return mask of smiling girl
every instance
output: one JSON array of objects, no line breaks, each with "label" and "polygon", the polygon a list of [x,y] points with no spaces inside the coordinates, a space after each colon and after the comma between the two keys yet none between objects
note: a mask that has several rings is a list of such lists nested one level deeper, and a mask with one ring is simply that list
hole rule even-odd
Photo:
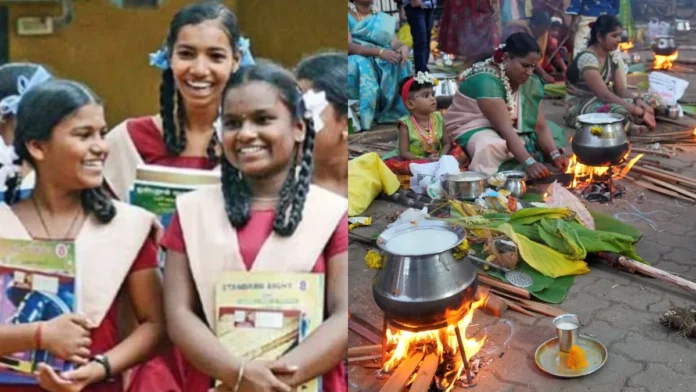
[{"label": "smiling girl", "polygon": [[[77,268],[80,272],[78,306],[85,315],[70,314],[45,322],[0,327],[0,355],[40,348],[82,366],[76,370],[58,375],[50,368],[40,364],[37,374],[41,387],[23,386],[0,386],[0,392],[64,391],[123,392],[123,383],[120,374],[151,356],[164,335],[161,287],[157,274],[157,248],[153,239],[154,216],[144,210],[111,200],[102,186],[104,181],[103,164],[110,151],[104,137],[106,130],[103,107],[99,98],[85,86],[71,81],[53,80],[34,87],[20,101],[13,144],[20,159],[30,163],[36,174],[36,185],[29,198],[10,205],[0,204],[0,238],[24,240],[56,240],[75,241]],[[120,343],[117,331],[117,303],[132,307],[140,325]]]},{"label": "smiling girl", "polygon": [[[309,380],[322,375],[323,390],[336,392],[347,391],[343,362],[347,348],[347,199],[310,183],[313,163],[314,127],[297,83],[289,72],[275,65],[264,63],[243,69],[232,77],[224,95],[223,108],[223,135],[222,186],[204,189],[180,196],[177,201],[177,212],[162,242],[168,252],[165,269],[166,309],[170,337],[194,366],[202,371],[195,384],[188,384],[185,390],[193,392],[204,391],[211,386],[211,379],[218,379],[231,391],[288,391]],[[224,349],[212,331],[215,319],[214,288],[217,277],[228,270],[237,271],[312,272],[326,274],[326,318],[321,326],[297,347],[275,362],[245,361]]]},{"label": "smiling girl", "polygon": [[235,14],[219,2],[208,1],[187,6],[178,11],[172,20],[164,49],[153,56],[153,64],[163,69],[160,90],[160,115],[128,119],[112,130],[106,137],[114,153],[106,163],[105,171],[109,187],[119,199],[126,200],[128,192],[136,177],[137,166],[143,163],[181,168],[212,169],[219,164],[219,138],[214,125],[218,118],[222,92],[231,73],[238,68],[240,59],[239,42],[239,31]]}]

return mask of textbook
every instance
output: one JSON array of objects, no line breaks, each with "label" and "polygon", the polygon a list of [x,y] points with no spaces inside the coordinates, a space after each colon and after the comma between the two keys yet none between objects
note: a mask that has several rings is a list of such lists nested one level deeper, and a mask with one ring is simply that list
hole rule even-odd
[{"label": "textbook", "polygon": [[[49,241],[34,241],[0,239],[0,323],[4,325],[22,324],[47,321],[65,314],[77,312],[76,287],[76,270],[75,251],[73,242]],[[0,357],[0,384],[39,384],[33,373],[39,363],[45,363],[51,366],[59,373],[73,369],[73,364],[55,357],[45,350],[34,350]]]},{"label": "textbook", "polygon": [[[248,361],[259,360],[277,360],[303,342],[310,333],[317,329],[324,319],[324,274],[305,273],[227,272],[220,279],[216,286],[216,322],[215,329],[219,340],[230,352]],[[321,376],[299,387],[297,391],[312,392],[321,392]]]}]

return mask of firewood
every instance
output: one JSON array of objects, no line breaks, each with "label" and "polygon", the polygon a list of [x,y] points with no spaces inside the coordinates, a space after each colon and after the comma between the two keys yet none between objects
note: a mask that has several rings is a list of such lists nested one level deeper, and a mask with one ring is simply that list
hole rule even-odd
[{"label": "firewood", "polygon": [[696,187],[696,178],[686,176],[676,173],[672,171],[669,171],[663,168],[659,168],[647,165],[639,165],[642,167],[664,175],[673,177],[679,182],[685,184]]},{"label": "firewood", "polygon": [[348,363],[356,363],[361,362],[370,361],[378,359],[381,359],[381,354],[376,354],[372,355],[355,357],[349,357],[348,359]]},{"label": "firewood", "polygon": [[647,154],[664,157],[669,158],[670,158],[674,155],[667,152],[658,151],[649,149],[636,148],[632,148],[631,151],[633,153],[638,153]]},{"label": "firewood", "polygon": [[670,119],[666,117],[660,116],[656,116],[655,119],[659,122],[664,122],[687,128],[691,127],[691,125],[687,124],[684,122],[677,120]]},{"label": "firewood", "polygon": [[351,330],[374,344],[381,344],[383,337],[383,331],[357,316],[355,314],[349,313],[349,330]]},{"label": "firewood", "polygon": [[490,289],[487,287],[479,285],[475,294],[474,299],[476,301],[486,298],[482,308],[484,312],[498,318],[507,310],[507,305],[501,298],[490,293]]},{"label": "firewood", "polygon": [[491,289],[491,291],[516,303],[520,306],[524,308],[547,316],[554,317],[568,313],[563,310],[559,308],[553,306],[530,300],[518,298],[512,295],[501,292],[495,289]]},{"label": "firewood", "polygon": [[478,275],[479,282],[485,285],[514,295],[521,298],[530,299],[531,297],[530,293],[526,290],[500,281],[498,280],[482,274]]},{"label": "firewood", "polygon": [[401,392],[404,387],[422,359],[425,354],[422,352],[417,352],[401,363],[381,389],[380,392]]},{"label": "firewood", "polygon": [[696,187],[696,180],[681,176],[675,173],[671,173],[664,170],[653,167],[642,166],[637,164],[631,168],[631,171],[641,174],[645,175],[665,181],[671,183],[680,183],[692,187]]},{"label": "firewood", "polygon": [[439,361],[437,354],[431,353],[424,359],[417,374],[416,378],[409,390],[411,392],[427,392],[429,389],[438,367]]},{"label": "firewood", "polygon": [[630,182],[634,184],[655,192],[658,193],[680,199],[686,201],[693,201],[693,200],[676,192],[662,188],[649,182],[642,180],[637,180],[630,176],[626,176],[622,179]]},{"label": "firewood", "polygon": [[348,349],[348,357],[355,357],[373,353],[377,353],[380,352],[382,347],[381,344],[374,344],[376,345],[371,345],[356,347],[352,347]]},{"label": "firewood", "polygon": [[662,270],[626,257],[606,252],[600,252],[599,256],[604,259],[610,261],[611,266],[619,265],[627,269],[632,272],[636,271],[642,274],[676,286],[692,293],[692,294],[696,294],[696,283],[684,279]]},{"label": "firewood", "polygon": [[642,175],[636,178],[638,180],[645,180],[657,185],[662,186],[662,187],[678,193],[692,199],[696,202],[696,194],[688,191],[675,185],[660,180],[649,176],[642,176]]},{"label": "firewood", "polygon": [[531,317],[535,317],[537,316],[533,313],[525,309],[506,298],[501,298],[508,306],[508,308],[519,313],[521,313]]}]

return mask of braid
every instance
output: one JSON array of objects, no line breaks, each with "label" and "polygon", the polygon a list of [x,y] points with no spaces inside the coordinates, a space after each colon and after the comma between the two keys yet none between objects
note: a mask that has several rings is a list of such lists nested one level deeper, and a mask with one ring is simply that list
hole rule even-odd
[{"label": "braid", "polygon": [[218,166],[216,165],[220,162],[220,158],[216,151],[216,147],[220,144],[220,140],[216,129],[214,129],[213,134],[208,145],[207,149],[207,153],[208,159],[212,162],[213,166]]},{"label": "braid", "polygon": [[176,97],[176,107],[177,123],[176,127],[177,133],[177,148],[178,152],[177,155],[180,155],[185,149],[187,144],[186,123],[186,113],[185,108],[181,94],[177,92]]},{"label": "braid", "polygon": [[227,159],[222,159],[222,173],[221,177],[223,194],[225,203],[225,209],[229,220],[233,227],[238,228],[244,227],[250,218],[250,207],[251,193],[245,181],[241,178],[238,169],[231,165]]},{"label": "braid", "polygon": [[177,132],[174,120],[174,98],[176,93],[174,80],[172,71],[170,68],[162,72],[162,79],[160,87],[160,114],[162,122],[164,140],[169,154],[175,155],[179,155],[181,152],[177,143]]},{"label": "braid", "polygon": [[100,223],[108,223],[116,216],[116,209],[111,198],[103,187],[88,189],[81,192],[81,199],[82,205],[87,214],[93,213],[94,215]]},{"label": "braid", "polygon": [[19,187],[21,182],[21,175],[16,175],[7,179],[5,184],[6,186],[6,190],[4,196],[4,200],[6,204],[11,205],[18,201],[20,194],[19,196],[20,191]]},{"label": "braid", "polygon": [[291,205],[282,207],[283,201],[282,195],[281,197],[281,204],[275,219],[273,227],[275,232],[281,236],[290,236],[294,233],[302,219],[304,206],[311,182],[312,175],[313,153],[315,134],[314,125],[312,119],[306,119],[306,135],[304,141],[299,173],[295,180],[295,165],[293,165],[288,179],[281,192],[281,195],[285,192],[289,192],[290,196]]}]

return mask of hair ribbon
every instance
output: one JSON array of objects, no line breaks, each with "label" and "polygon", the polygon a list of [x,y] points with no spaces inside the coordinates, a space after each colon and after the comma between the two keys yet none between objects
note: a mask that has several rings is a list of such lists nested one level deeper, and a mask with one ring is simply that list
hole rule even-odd
[{"label": "hair ribbon", "polygon": [[39,66],[31,78],[27,78],[26,76],[22,75],[17,78],[17,94],[8,96],[0,100],[0,115],[4,116],[17,114],[19,104],[24,94],[32,88],[46,81],[50,80],[52,76],[43,67]]}]

